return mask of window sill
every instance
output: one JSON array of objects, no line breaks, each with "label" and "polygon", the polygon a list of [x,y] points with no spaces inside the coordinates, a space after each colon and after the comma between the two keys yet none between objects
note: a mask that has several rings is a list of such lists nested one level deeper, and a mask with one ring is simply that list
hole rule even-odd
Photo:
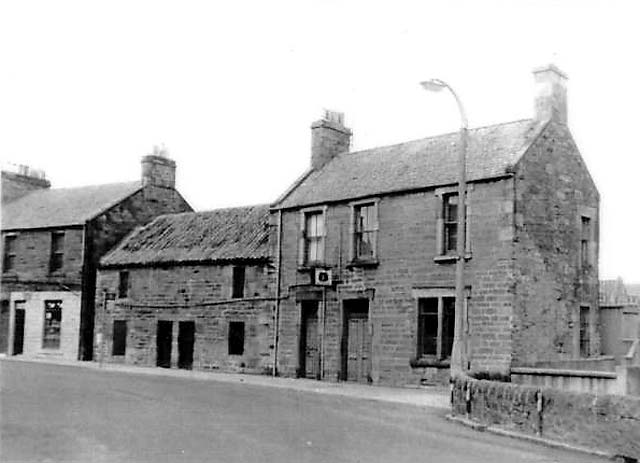
[{"label": "window sill", "polygon": [[450,368],[450,359],[446,359],[438,360],[434,357],[422,357],[418,358],[414,358],[410,360],[410,366],[413,368],[429,367],[436,368]]},{"label": "window sill", "polygon": [[[434,257],[434,262],[443,264],[452,263],[456,262],[458,260],[458,256],[456,255],[439,255]],[[472,256],[471,254],[465,254],[464,258],[465,262],[470,260]]]},{"label": "window sill", "polygon": [[369,259],[367,260],[354,260],[350,262],[345,266],[348,268],[356,268],[354,267],[373,268],[379,266],[379,261],[376,259]]},{"label": "window sill", "polygon": [[308,263],[299,265],[297,270],[300,272],[310,272],[317,268],[324,269],[328,268],[327,264],[323,262],[311,262],[313,263]]}]

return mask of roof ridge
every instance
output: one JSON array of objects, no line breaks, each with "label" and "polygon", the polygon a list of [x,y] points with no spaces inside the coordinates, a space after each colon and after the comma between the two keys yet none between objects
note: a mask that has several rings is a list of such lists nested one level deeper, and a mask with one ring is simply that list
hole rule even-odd
[{"label": "roof ridge", "polygon": [[223,211],[237,210],[253,208],[264,208],[269,211],[270,204],[266,203],[262,203],[258,204],[243,206],[233,206],[211,209],[204,210],[198,211],[189,211],[174,213],[170,213],[162,214],[158,216],[153,220],[156,220],[165,217],[183,216],[204,214]]},{"label": "roof ridge", "polygon": [[70,190],[86,188],[92,188],[92,187],[96,188],[112,186],[119,185],[140,184],[142,187],[142,182],[139,180],[130,180],[132,181],[114,182],[105,183],[97,184],[90,184],[77,186],[49,188],[31,191],[33,192],[30,193],[37,192],[53,191]]},{"label": "roof ridge", "polygon": [[[422,141],[445,137],[458,134],[460,130],[453,131],[431,136],[412,139],[402,142],[385,145],[376,146],[362,150],[350,152],[345,152],[338,155],[338,157],[364,153],[370,151],[387,148],[398,147],[404,145]],[[475,131],[487,128],[519,123],[527,121],[533,122],[536,120],[532,118],[522,118],[522,119],[474,127],[467,129],[470,131]]]}]

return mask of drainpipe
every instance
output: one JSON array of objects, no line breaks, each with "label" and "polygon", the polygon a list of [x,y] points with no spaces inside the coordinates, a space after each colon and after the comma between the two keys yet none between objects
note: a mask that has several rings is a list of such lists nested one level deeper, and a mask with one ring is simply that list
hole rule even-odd
[{"label": "drainpipe", "polygon": [[277,376],[278,349],[279,339],[279,325],[280,303],[281,268],[282,226],[282,211],[281,208],[278,212],[278,217],[276,255],[276,284],[275,303],[274,324],[273,343],[274,347],[273,349],[274,355],[272,372],[272,376]]}]

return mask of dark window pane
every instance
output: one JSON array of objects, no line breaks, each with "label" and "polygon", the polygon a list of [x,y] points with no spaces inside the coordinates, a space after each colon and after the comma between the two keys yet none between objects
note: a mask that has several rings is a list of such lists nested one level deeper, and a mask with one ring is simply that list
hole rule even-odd
[{"label": "dark window pane", "polygon": [[129,273],[130,272],[126,271],[119,272],[118,296],[120,298],[124,298],[128,297],[129,281]]},{"label": "dark window pane", "polygon": [[124,320],[115,320],[113,323],[113,337],[112,356],[118,356],[125,355],[126,349],[127,327],[127,322]]},{"label": "dark window pane", "polygon": [[244,297],[244,286],[245,268],[241,266],[237,267],[233,267],[233,287],[231,297]]},{"label": "dark window pane", "polygon": [[4,241],[3,264],[3,271],[7,272],[14,269],[15,261],[15,251],[16,235],[10,235],[5,237]]},{"label": "dark window pane", "polygon": [[244,344],[245,326],[244,322],[229,322],[228,345],[228,355],[243,355],[244,351]]},{"label": "dark window pane", "polygon": [[43,342],[42,346],[45,348],[56,349],[60,347],[60,336],[62,313],[61,301],[45,301],[44,323]]},{"label": "dark window pane", "polygon": [[455,298],[451,297],[444,297],[443,301],[442,342],[442,349],[441,353],[443,358],[447,358],[451,356],[452,349],[455,330]]},{"label": "dark window pane", "polygon": [[583,357],[588,357],[590,354],[590,343],[589,316],[590,312],[589,307],[582,306],[580,309],[580,354]]},{"label": "dark window pane", "polygon": [[418,340],[418,355],[437,355],[437,350],[438,315],[438,298],[425,298],[419,300]]},{"label": "dark window pane", "polygon": [[453,252],[457,250],[457,223],[445,223],[445,252]]},{"label": "dark window pane", "polygon": [[64,232],[53,232],[51,235],[51,246],[50,263],[49,268],[50,272],[54,272],[62,268],[63,264],[64,248]]}]

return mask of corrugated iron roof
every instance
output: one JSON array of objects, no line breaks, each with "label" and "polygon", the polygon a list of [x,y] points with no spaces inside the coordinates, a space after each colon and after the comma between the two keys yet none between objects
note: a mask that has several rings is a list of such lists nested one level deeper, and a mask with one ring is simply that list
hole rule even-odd
[{"label": "corrugated iron roof", "polygon": [[232,208],[193,213],[172,214],[160,216],[144,227],[138,228],[122,241],[120,245],[102,258],[101,265],[108,266],[146,265],[191,262],[189,263],[238,260],[261,260],[269,258],[269,205],[252,206]]},{"label": "corrugated iron roof", "polygon": [[11,230],[80,225],[93,218],[126,198],[142,188],[140,180],[134,182],[118,183],[70,188],[62,188],[37,190],[2,206],[2,215],[1,226],[2,230]]},{"label": "corrugated iron roof", "polygon": [[[339,154],[318,171],[312,171],[296,186],[274,204],[275,208],[288,208],[349,199],[455,183],[457,179],[457,167],[459,143],[459,133],[456,132],[389,146],[375,148],[358,152]],[[471,181],[505,175],[510,167],[514,166],[544,126],[544,122],[528,119],[516,121],[469,130],[469,140],[467,154],[467,179]]]}]

